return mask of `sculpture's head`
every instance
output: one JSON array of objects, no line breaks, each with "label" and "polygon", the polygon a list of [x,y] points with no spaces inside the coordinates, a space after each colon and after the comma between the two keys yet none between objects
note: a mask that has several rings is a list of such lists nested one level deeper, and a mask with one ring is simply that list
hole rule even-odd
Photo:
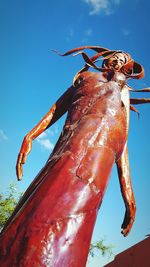
[{"label": "sculpture's head", "polygon": [[120,71],[126,75],[128,79],[129,78],[133,78],[137,79],[145,77],[144,76],[144,68],[139,64],[133,60],[129,54],[122,51],[116,51],[116,53],[115,53],[108,58],[104,60],[102,64],[102,68],[108,69],[112,69],[114,71]]},{"label": "sculpture's head", "polygon": [[[81,54],[85,62],[84,68],[81,69],[78,73],[78,74],[84,71],[86,71],[91,67],[95,69],[103,72],[116,71],[120,71],[125,74],[127,78],[130,78],[139,79],[144,77],[144,68],[139,64],[134,61],[129,54],[119,50],[109,50],[109,49],[97,46],[84,46],[76,48],[75,48],[69,51],[64,54],[62,54],[62,56],[66,56],[76,52],[75,56],[76,55]],[[84,52],[82,51],[86,49],[91,49],[95,51],[96,53],[94,56],[90,57]],[[100,60],[102,60],[103,58],[102,68],[99,67],[95,64]]]},{"label": "sculpture's head", "polygon": [[107,68],[118,71],[128,62],[130,58],[128,54],[121,52],[117,52],[111,56],[107,59],[104,60],[102,66],[103,68]]},{"label": "sculpture's head", "polygon": [[107,68],[118,71],[127,63],[129,58],[128,54],[122,53],[123,52],[119,52],[111,56],[107,59],[104,60],[102,66],[103,68]]}]

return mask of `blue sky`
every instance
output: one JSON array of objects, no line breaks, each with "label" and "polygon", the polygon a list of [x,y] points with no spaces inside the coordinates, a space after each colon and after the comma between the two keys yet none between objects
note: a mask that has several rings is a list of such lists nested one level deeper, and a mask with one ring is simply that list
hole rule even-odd
[{"label": "blue sky", "polygon": [[[64,52],[74,47],[85,45],[97,45],[113,49],[119,49],[130,53],[134,59],[145,67],[145,79],[128,82],[134,88],[142,88],[150,86],[149,51],[150,32],[149,25],[149,15],[150,5],[149,1],[135,0],[130,1],[120,0],[67,0],[63,1],[45,0],[0,0],[0,84],[0,156],[1,190],[5,190],[8,185],[16,179],[15,170],[16,159],[24,136],[44,115],[61,94],[69,87],[75,74],[83,65],[83,60],[79,57],[72,57],[62,58],[51,52],[51,48]],[[114,245],[113,253],[116,254],[143,239],[147,233],[150,233],[150,188],[149,171],[150,163],[149,156],[150,146],[149,142],[150,130],[149,119],[150,105],[138,106],[141,116],[139,121],[136,115],[131,112],[129,142],[129,149],[131,176],[137,204],[137,215],[133,229],[129,237],[125,238],[119,233],[124,214],[124,205],[121,197],[116,169],[114,166],[108,189],[105,195],[98,217],[94,233],[93,240],[97,240],[102,237],[106,237],[106,243]],[[60,133],[65,118],[63,118],[34,142],[32,151],[25,166],[23,180],[18,184],[19,190],[25,190],[47,159]],[[89,260],[88,267],[100,267],[112,259],[99,257]],[[139,97],[144,95],[139,93]]]}]

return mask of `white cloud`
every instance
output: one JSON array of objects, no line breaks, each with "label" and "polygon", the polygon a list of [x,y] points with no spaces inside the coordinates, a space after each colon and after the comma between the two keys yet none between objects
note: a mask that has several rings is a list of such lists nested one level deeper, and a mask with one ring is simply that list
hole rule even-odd
[{"label": "white cloud", "polygon": [[54,148],[54,144],[49,140],[46,133],[44,131],[42,134],[41,133],[37,139],[36,139],[39,144],[40,144],[42,148],[49,150],[52,150]]},{"label": "white cloud", "polygon": [[89,29],[85,30],[85,35],[87,36],[91,36],[93,32],[91,28],[87,28]]},{"label": "white cloud", "polygon": [[129,36],[131,33],[132,32],[128,29],[124,29],[123,28],[122,33],[124,36]]},{"label": "white cloud", "polygon": [[67,35],[67,39],[66,37],[67,41],[70,41],[74,36],[74,29],[70,27],[68,30]]},{"label": "white cloud", "polygon": [[91,27],[88,27],[90,28],[85,29],[82,36],[83,36],[81,40],[82,45],[83,44],[87,44],[89,41],[89,40],[93,33],[93,31]]},{"label": "white cloud", "polygon": [[52,150],[54,147],[53,143],[48,139],[38,139],[37,137],[37,142],[44,148],[48,150]]},{"label": "white cloud", "polygon": [[47,137],[47,134],[45,132],[41,133],[38,137],[38,139],[41,139]]},{"label": "white cloud", "polygon": [[0,129],[0,142],[8,140],[8,138],[2,129]]},{"label": "white cloud", "polygon": [[120,0],[114,0],[114,4],[120,4]]},{"label": "white cloud", "polygon": [[70,28],[69,31],[69,37],[73,37],[74,36],[74,32],[73,28]]},{"label": "white cloud", "polygon": [[113,10],[113,6],[115,5],[119,5],[120,4],[120,0],[81,0],[83,1],[89,5],[93,9],[88,13],[91,15],[99,14],[99,13],[103,11],[106,15],[110,15],[111,14]]},{"label": "white cloud", "polygon": [[47,133],[52,136],[55,136],[58,132],[58,127],[57,122],[54,126],[53,124],[53,129],[52,130],[50,129],[47,130]]}]

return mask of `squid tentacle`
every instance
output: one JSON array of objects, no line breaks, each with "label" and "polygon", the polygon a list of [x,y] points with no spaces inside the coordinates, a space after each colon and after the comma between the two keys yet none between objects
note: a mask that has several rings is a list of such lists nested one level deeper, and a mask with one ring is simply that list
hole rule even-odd
[{"label": "squid tentacle", "polygon": [[51,50],[54,52],[60,55],[61,56],[67,56],[79,51],[87,49],[91,49],[99,53],[105,51],[110,51],[109,49],[98,46],[80,46],[82,47],[75,48],[70,50],[63,54],[62,54],[55,50]]},{"label": "squid tentacle", "polygon": [[135,105],[139,104],[143,104],[150,103],[150,98],[130,98],[130,103]]},{"label": "squid tentacle", "polygon": [[[150,98],[130,98],[130,104],[138,105],[139,104],[145,104],[150,103]],[[130,90],[133,92],[139,93],[140,92],[150,92],[150,88],[139,89],[137,90],[131,88]],[[133,111],[137,112],[136,108],[135,107],[130,105],[130,109]]]},{"label": "squid tentacle", "polygon": [[145,88],[141,89],[135,89],[137,90],[133,89],[132,88],[132,92],[150,92],[150,88]]},{"label": "squid tentacle", "polygon": [[139,112],[134,106],[130,105],[130,110],[131,110],[137,113],[138,117],[139,120],[140,118],[140,113]]},{"label": "squid tentacle", "polygon": [[82,52],[79,52],[82,56],[84,60],[89,67],[93,67],[95,69],[102,71],[102,72],[111,71],[111,69],[101,68],[97,67],[96,64],[95,65],[93,60],[90,60],[92,59],[88,57],[86,53]]}]

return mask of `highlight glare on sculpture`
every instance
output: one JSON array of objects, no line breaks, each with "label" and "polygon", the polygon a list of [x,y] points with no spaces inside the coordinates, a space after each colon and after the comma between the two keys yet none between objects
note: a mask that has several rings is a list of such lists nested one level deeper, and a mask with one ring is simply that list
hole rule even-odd
[{"label": "highlight glare on sculpture", "polygon": [[[83,46],[69,51],[62,56],[66,56],[76,52],[82,56],[85,62],[85,66],[76,74],[72,86],[62,95],[45,116],[25,137],[17,161],[17,174],[19,181],[22,176],[22,167],[32,147],[32,141],[45,130],[58,120],[64,113],[68,111],[67,118],[63,130],[55,147],[46,164],[29,187],[20,201],[11,217],[8,221],[0,237],[0,264],[4,267],[12,266],[23,267],[54,267],[85,267],[90,243],[98,210],[101,204],[108,182],[111,170],[115,162],[117,166],[119,179],[126,210],[124,220],[122,226],[122,233],[125,237],[130,231],[134,221],[136,208],[130,177],[127,143],[129,123],[129,115],[130,109],[137,112],[133,104],[149,103],[150,99],[130,99],[129,92],[131,89],[126,83],[128,78],[139,79],[144,76],[144,71],[143,67],[132,59],[129,54],[122,51],[114,51],[97,46]],[[82,51],[86,49],[91,49],[97,53],[91,59]],[[104,59],[101,68],[96,65],[101,57]],[[143,89],[138,92],[149,92],[150,89]],[[89,67],[94,68],[94,72],[88,72]]]}]

